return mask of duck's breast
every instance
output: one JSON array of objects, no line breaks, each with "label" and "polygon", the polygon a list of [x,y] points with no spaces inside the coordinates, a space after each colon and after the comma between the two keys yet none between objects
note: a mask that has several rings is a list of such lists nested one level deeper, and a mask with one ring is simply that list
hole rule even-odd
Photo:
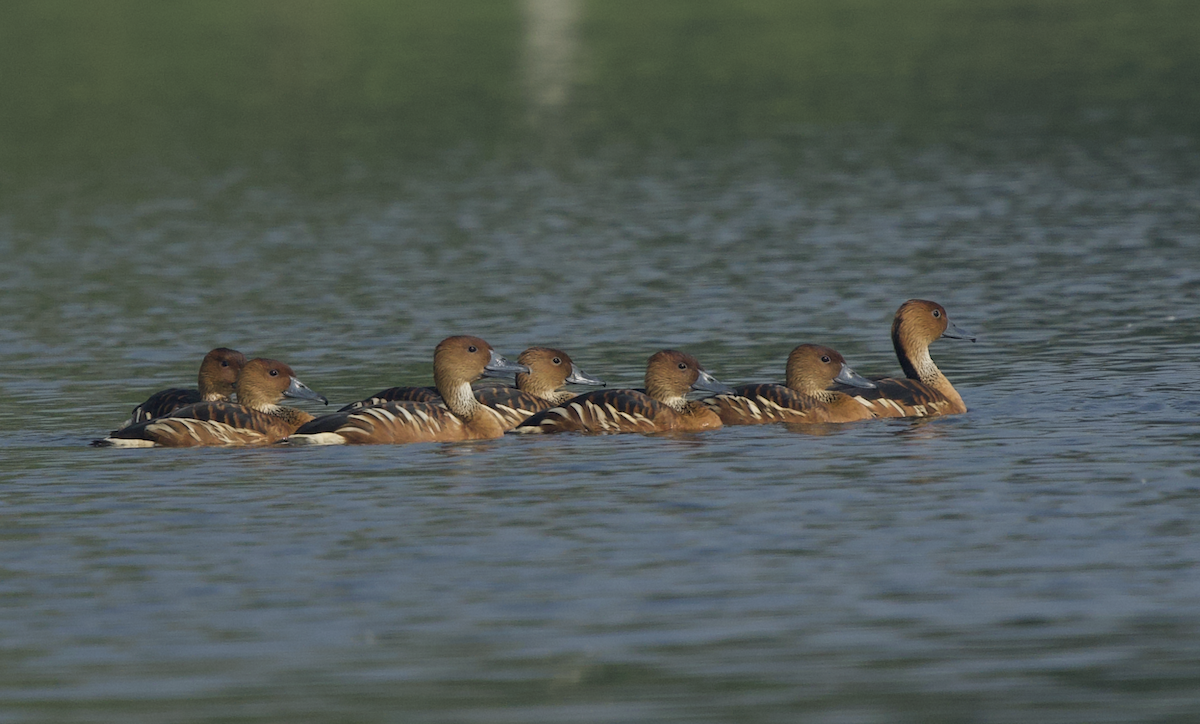
[{"label": "duck's breast", "polygon": [[683,413],[678,415],[678,419],[675,430],[681,432],[698,432],[719,429],[723,427],[723,423],[716,411],[699,401],[693,401],[688,403]]}]

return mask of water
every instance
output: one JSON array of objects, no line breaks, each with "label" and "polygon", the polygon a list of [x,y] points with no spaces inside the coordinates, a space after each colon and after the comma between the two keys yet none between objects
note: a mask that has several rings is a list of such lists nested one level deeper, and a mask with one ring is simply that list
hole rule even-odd
[{"label": "water", "polygon": [[[262,156],[229,163],[150,161],[132,178],[123,145],[102,163],[9,172],[0,221],[0,521],[0,721],[559,721],[1064,722],[1193,721],[1200,712],[1200,598],[1194,361],[1200,338],[1200,158],[1193,137],[1170,126],[1067,135],[1039,128],[915,141],[891,125],[847,125],[685,147],[611,143],[496,152],[481,133],[393,164],[359,155],[353,143],[330,141],[307,176]],[[511,358],[531,344],[557,345],[609,385],[637,385],[649,354],[668,345],[692,352],[725,383],[781,379],[787,351],[802,341],[832,345],[862,374],[898,374],[887,331],[894,309],[907,297],[935,298],[979,342],[937,341],[931,352],[972,410],[963,416],[800,429],[766,425],[684,436],[522,437],[475,443],[342,449],[100,451],[86,447],[153,390],[193,381],[201,355],[218,344],[284,360],[337,405],[389,385],[428,383],[432,347],[447,334],[478,333]],[[534,103],[535,115],[564,113],[549,92]],[[584,63],[588,53],[555,48],[559,64]]]}]

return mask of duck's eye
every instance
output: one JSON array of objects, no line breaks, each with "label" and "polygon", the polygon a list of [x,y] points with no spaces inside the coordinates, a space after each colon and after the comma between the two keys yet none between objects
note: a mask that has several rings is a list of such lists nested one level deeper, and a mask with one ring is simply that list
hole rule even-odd
[{"label": "duck's eye", "polygon": [[933,310],[932,314],[934,318],[941,318],[942,314],[941,314],[940,310],[934,309],[936,310]]},{"label": "duck's eye", "polygon": [[468,352],[473,353],[477,352],[477,347],[471,344],[468,348]]},{"label": "duck's eye", "polygon": [[682,370],[686,370],[688,367],[686,363],[680,363],[678,364],[678,368]]},{"label": "duck's eye", "polygon": [[554,357],[553,359],[552,357],[552,363],[556,365],[560,365],[562,360],[558,357]]},{"label": "duck's eye", "polygon": [[220,362],[222,367],[227,367],[229,366],[229,362],[224,360]]},{"label": "duck's eye", "polygon": [[830,363],[831,359],[828,355],[823,355],[820,360],[824,363]]},{"label": "duck's eye", "polygon": [[279,371],[275,369],[270,369],[269,374],[270,376],[275,377],[279,375]]}]

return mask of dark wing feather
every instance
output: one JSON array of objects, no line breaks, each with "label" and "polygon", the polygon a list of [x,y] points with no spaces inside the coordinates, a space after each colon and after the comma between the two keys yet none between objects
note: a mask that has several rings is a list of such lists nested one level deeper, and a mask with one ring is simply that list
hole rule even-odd
[{"label": "dark wing feather", "polygon": [[339,412],[353,411],[365,407],[374,406],[393,401],[410,401],[437,404],[443,404],[442,398],[434,387],[394,387],[383,390],[368,398],[351,403],[339,409]]},{"label": "dark wing feather", "polygon": [[181,407],[198,403],[202,401],[201,393],[195,389],[172,388],[158,391],[132,410],[131,425],[166,415]]}]

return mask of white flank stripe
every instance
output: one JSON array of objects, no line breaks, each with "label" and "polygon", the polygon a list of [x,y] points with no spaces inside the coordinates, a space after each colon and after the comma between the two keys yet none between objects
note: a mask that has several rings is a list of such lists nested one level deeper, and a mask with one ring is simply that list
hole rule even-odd
[{"label": "white flank stripe", "polygon": [[150,440],[139,439],[111,438],[106,438],[106,442],[113,447],[118,448],[144,448],[157,446],[157,443]]},{"label": "white flank stripe", "polygon": [[346,444],[346,441],[340,434],[327,432],[310,434],[294,435],[284,439],[290,445],[304,446],[307,445],[339,445]]}]

